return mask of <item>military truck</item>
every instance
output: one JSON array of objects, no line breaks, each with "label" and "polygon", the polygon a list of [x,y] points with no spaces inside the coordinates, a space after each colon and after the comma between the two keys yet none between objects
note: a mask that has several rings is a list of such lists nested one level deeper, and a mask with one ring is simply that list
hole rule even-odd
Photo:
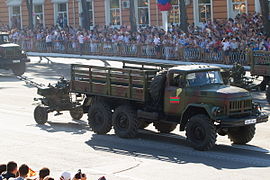
[{"label": "military truck", "polygon": [[252,51],[252,56],[250,64],[251,66],[251,75],[260,76],[264,77],[263,78],[263,80],[260,85],[260,89],[262,90],[266,90],[266,97],[269,104],[270,104],[270,52],[262,51],[254,51],[253,53]]},{"label": "military truck", "polygon": [[227,135],[232,142],[238,144],[245,144],[252,140],[255,134],[255,124],[268,121],[268,115],[260,111],[260,105],[252,101],[252,98],[249,92],[243,89],[223,84],[219,67],[199,65],[184,65],[180,66],[163,68],[160,66],[126,65],[122,68],[93,66],[73,64],[71,69],[70,92],[86,96],[82,106],[84,111],[88,113],[88,121],[89,125],[94,132],[98,134],[106,134],[113,128],[116,135],[122,138],[131,138],[136,137],[138,130],[145,128],[148,124],[152,123],[157,130],[162,133],[168,133],[173,131],[179,123],[181,131],[186,131],[187,140],[194,149],[201,150],[210,150],[215,144],[217,135],[223,136]]},{"label": "military truck", "polygon": [[26,67],[25,63],[30,61],[27,57],[26,53],[23,51],[22,51],[20,46],[9,41],[9,34],[4,32],[0,32],[0,68],[8,70],[11,69],[15,75],[19,76],[25,73]]}]

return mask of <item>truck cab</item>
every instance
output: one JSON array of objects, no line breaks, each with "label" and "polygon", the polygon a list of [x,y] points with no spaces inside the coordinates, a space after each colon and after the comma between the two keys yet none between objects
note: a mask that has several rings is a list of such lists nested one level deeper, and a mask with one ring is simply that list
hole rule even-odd
[{"label": "truck cab", "polygon": [[15,75],[19,76],[20,75],[24,74],[26,68],[25,63],[30,61],[27,57],[26,53],[24,52],[18,44],[11,43],[9,39],[9,34],[4,32],[0,32],[0,68],[3,69],[7,69],[5,70],[11,69]]}]

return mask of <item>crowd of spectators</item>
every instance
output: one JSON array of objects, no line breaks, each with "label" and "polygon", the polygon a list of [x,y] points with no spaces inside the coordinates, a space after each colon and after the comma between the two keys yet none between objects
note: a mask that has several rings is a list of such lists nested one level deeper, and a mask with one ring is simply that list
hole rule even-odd
[{"label": "crowd of spectators", "polygon": [[[40,169],[38,173],[37,173],[31,169],[28,165],[24,164],[18,167],[16,162],[12,161],[11,161],[6,164],[0,164],[0,180],[54,180],[55,178],[50,175],[50,169],[46,167]],[[73,175],[69,172],[64,171],[66,172],[61,173],[59,177],[55,179],[64,180],[87,180],[87,178],[86,174],[81,172],[81,170],[77,170],[79,171]],[[103,176],[98,179],[99,180],[105,180],[107,179]]]},{"label": "crowd of spectators", "polygon": [[148,44],[159,46],[166,46],[189,47],[195,48],[197,47],[207,50],[205,51],[212,50],[217,51],[221,50],[225,51],[238,50],[247,50],[245,49],[270,51],[270,39],[265,36],[263,32],[263,28],[262,15],[254,13],[252,14],[239,14],[233,19],[217,19],[213,21],[207,21],[203,23],[198,27],[193,24],[189,25],[187,33],[183,32],[178,25],[171,25],[167,33],[161,28],[153,26],[143,27],[139,27],[137,32],[131,33],[126,25],[118,28],[107,26],[102,27],[96,26],[91,30],[87,31],[80,28],[76,28],[69,26],[63,28],[59,25],[45,28],[40,27],[33,30],[33,31],[26,28],[21,30],[15,29],[10,29],[6,26],[2,26],[2,30],[9,30],[11,33],[10,38],[16,42],[27,39],[41,40],[45,41],[49,48],[53,41],[70,41],[79,43],[80,45],[86,42],[93,43],[125,43]]}]

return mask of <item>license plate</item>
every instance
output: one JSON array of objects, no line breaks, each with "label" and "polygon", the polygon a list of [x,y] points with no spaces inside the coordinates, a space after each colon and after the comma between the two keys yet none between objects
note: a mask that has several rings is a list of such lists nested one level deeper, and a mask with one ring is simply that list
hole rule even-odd
[{"label": "license plate", "polygon": [[20,63],[20,60],[14,60],[11,62],[16,63]]},{"label": "license plate", "polygon": [[245,125],[251,124],[255,124],[256,123],[256,119],[251,119],[253,120],[245,120]]}]

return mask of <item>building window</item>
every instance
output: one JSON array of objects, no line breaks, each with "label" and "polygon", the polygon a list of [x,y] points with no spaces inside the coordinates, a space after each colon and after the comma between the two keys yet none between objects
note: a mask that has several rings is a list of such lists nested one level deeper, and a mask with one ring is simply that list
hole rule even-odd
[{"label": "building window", "polygon": [[138,25],[143,25],[141,26],[149,25],[149,4],[148,0],[137,0],[138,16]]},{"label": "building window", "polygon": [[[270,15],[270,0],[268,0],[269,13],[269,17]],[[269,18],[270,20],[270,17]]]},{"label": "building window", "polygon": [[55,3],[56,9],[55,8],[56,12],[55,11],[56,18],[56,24],[60,26],[62,28],[66,27],[68,24],[68,14],[67,9],[68,11],[67,3],[57,3],[56,5]]},{"label": "building window", "polygon": [[199,22],[204,22],[208,20],[211,20],[212,16],[211,4],[211,0],[200,0],[198,1],[199,13]]},{"label": "building window", "polygon": [[118,0],[110,0],[110,24],[113,25],[121,25],[121,21],[120,16],[121,18],[120,9],[120,1]]},{"label": "building window", "polygon": [[180,24],[180,7],[179,0],[173,0],[171,1],[172,7],[172,8],[169,14],[167,15],[169,16],[168,19],[169,23],[172,24]]},{"label": "building window", "polygon": [[41,4],[34,4],[33,10],[34,14],[33,21],[34,19],[34,25],[37,26],[43,26],[44,19],[43,14],[43,5]]},{"label": "building window", "polygon": [[247,12],[246,1],[247,0],[232,0],[232,8],[234,15],[246,13]]},{"label": "building window", "polygon": [[14,28],[21,28],[21,14],[20,16],[21,12],[20,14],[21,9],[20,8],[22,7],[18,6],[12,6],[10,7],[11,11],[11,15],[10,13],[11,17],[10,15],[11,27]]},{"label": "building window", "polygon": [[94,24],[94,23],[93,19],[94,21],[93,16],[94,18],[93,13],[93,0],[91,0],[87,2],[87,7],[89,14],[90,27],[91,26],[95,25]]}]

